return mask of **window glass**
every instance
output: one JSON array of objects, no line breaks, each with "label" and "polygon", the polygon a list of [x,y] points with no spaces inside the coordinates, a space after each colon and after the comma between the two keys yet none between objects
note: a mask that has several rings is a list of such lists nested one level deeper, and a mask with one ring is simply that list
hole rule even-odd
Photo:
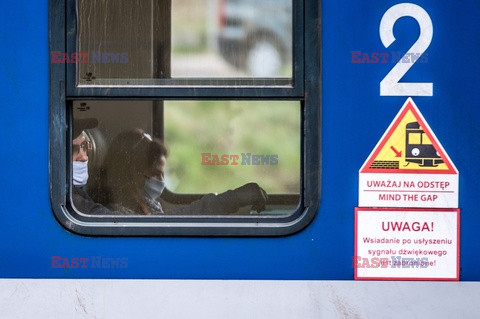
[{"label": "window glass", "polygon": [[292,45],[292,0],[178,0],[172,2],[172,77],[291,77],[292,73],[291,57]]},{"label": "window glass", "polygon": [[[299,202],[300,184],[300,143],[301,107],[299,101],[205,101],[201,100],[179,101],[90,101],[73,102],[73,134],[72,161],[73,203],[79,211],[87,214],[102,215],[150,215],[254,215],[291,214]],[[87,196],[100,208],[84,201]],[[88,178],[81,174],[81,167],[88,172]]]},{"label": "window glass", "polygon": [[263,188],[269,193],[299,193],[300,153],[300,102],[283,101],[167,101],[165,104],[165,140],[168,144],[172,154],[168,167],[172,190],[183,193],[214,192],[235,187],[239,183],[245,183],[251,181],[261,181]]},{"label": "window glass", "polygon": [[77,80],[79,84],[93,85],[142,84],[142,80],[154,79],[189,78],[292,78],[292,0],[183,0],[165,1],[143,0],[78,0],[77,51],[79,58],[77,62]]}]

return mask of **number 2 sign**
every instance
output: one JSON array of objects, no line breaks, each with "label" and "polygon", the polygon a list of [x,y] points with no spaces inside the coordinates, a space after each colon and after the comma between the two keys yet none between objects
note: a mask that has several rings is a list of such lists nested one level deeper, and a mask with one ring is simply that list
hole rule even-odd
[{"label": "number 2 sign", "polygon": [[[423,54],[430,44],[433,36],[433,25],[429,15],[423,8],[415,4],[409,3],[402,3],[393,6],[385,12],[381,20],[379,30],[380,38],[386,49],[396,40],[393,33],[393,28],[395,24],[400,18],[408,16],[414,18],[418,23],[420,27],[420,33],[418,39],[404,56],[410,53],[415,53]],[[433,82],[399,82],[402,77],[406,74],[416,61],[412,63],[403,63],[401,58],[380,83],[380,96],[433,96]]]}]

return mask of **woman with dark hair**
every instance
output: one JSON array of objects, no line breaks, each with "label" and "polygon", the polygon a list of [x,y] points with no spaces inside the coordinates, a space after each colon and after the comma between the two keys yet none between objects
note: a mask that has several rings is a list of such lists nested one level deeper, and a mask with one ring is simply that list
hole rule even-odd
[{"label": "woman with dark hair", "polygon": [[128,215],[139,214],[149,215],[153,214],[202,215],[234,214],[243,206],[252,205],[252,209],[259,211],[264,210],[267,199],[267,193],[255,183],[249,183],[234,190],[230,190],[218,195],[208,194],[188,205],[176,207],[165,212],[159,198],[165,186],[164,175],[167,153],[167,149],[161,140],[155,138],[153,139],[141,129],[133,129],[119,134],[113,141],[106,155],[101,173],[99,184],[96,188],[97,201],[114,210]]}]

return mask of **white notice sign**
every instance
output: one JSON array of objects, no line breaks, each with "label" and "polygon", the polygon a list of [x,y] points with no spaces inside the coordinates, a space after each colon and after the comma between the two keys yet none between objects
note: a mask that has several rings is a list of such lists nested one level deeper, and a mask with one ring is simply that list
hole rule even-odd
[{"label": "white notice sign", "polygon": [[381,208],[355,208],[355,251],[352,260],[352,265],[355,279],[396,280],[459,280],[459,219],[460,213],[458,209],[403,209]]}]

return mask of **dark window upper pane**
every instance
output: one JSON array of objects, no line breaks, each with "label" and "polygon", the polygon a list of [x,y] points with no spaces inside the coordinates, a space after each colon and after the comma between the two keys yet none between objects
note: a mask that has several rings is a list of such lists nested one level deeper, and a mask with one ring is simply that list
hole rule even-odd
[{"label": "dark window upper pane", "polygon": [[235,79],[256,78],[292,78],[292,0],[265,0],[261,1],[249,0],[175,0],[171,1],[149,0],[78,0],[78,35],[77,52],[88,54],[88,60],[79,61],[77,78],[80,85],[131,85],[148,83],[143,80],[181,78],[231,78]]}]

